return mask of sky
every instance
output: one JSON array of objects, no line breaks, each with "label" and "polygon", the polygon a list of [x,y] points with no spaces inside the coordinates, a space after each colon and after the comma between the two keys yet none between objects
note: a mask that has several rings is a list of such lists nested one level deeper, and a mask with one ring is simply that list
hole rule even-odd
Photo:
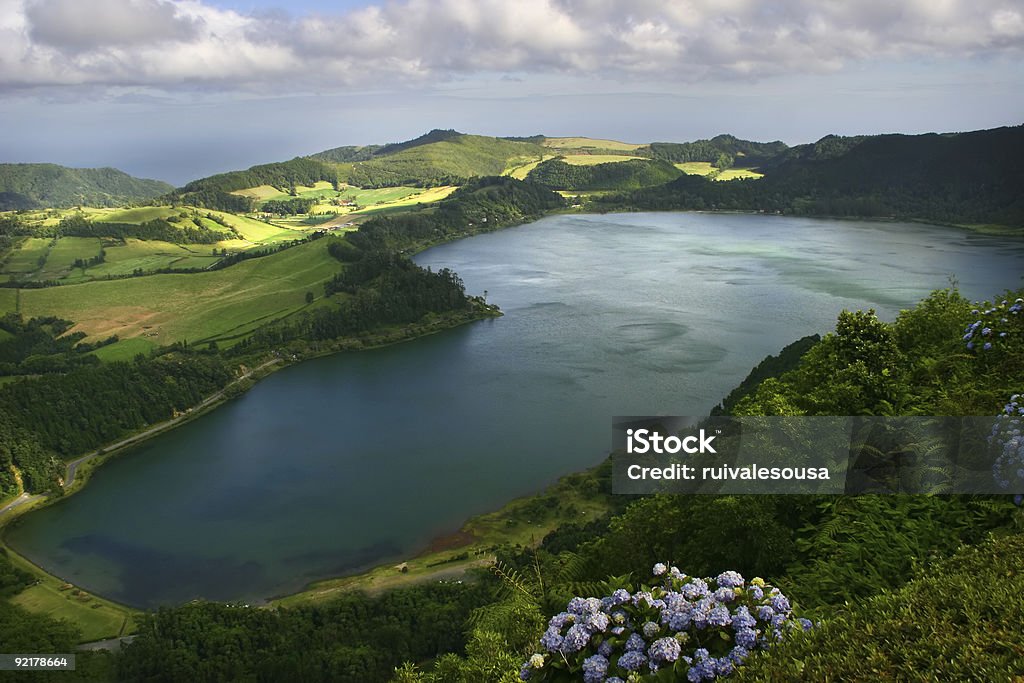
[{"label": "sky", "polygon": [[742,138],[800,144],[830,134],[915,133],[971,130],[1024,123],[1024,0],[390,0],[0,0],[0,162],[50,162],[79,167],[109,166],[180,185],[195,178],[344,145],[397,142],[439,127],[486,135],[590,136],[635,142],[695,140],[729,132]]}]

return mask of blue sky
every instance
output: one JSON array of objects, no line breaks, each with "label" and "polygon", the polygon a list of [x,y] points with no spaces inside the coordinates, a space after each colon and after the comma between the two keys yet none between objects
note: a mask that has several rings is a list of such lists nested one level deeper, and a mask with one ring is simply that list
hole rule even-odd
[{"label": "blue sky", "polygon": [[633,141],[690,140],[726,132],[752,139],[805,143],[829,134],[966,130],[1024,123],[1024,9],[1018,0],[971,0],[823,3],[807,0],[691,0],[669,3],[651,0],[393,0],[387,3],[253,0],[0,0],[0,118],[4,123],[0,161],[48,161],[75,166],[109,166],[179,184],[200,176],[348,144],[380,143],[410,138],[436,127],[493,135],[584,135]]}]

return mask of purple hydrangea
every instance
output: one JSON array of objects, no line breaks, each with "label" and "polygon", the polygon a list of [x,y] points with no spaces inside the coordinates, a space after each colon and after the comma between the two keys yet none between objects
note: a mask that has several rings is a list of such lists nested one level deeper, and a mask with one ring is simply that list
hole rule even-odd
[{"label": "purple hydrangea", "polygon": [[609,663],[607,658],[599,653],[584,660],[582,667],[584,676],[584,683],[602,683],[605,679],[608,669]]},{"label": "purple hydrangea", "polygon": [[681,653],[681,648],[680,644],[675,638],[667,637],[656,639],[648,650],[648,654],[652,661],[656,661],[660,663],[674,662],[678,659]]},{"label": "purple hydrangea", "polygon": [[643,667],[646,663],[647,659],[641,651],[629,650],[622,655],[618,660],[617,664],[621,668],[628,671],[637,671]]}]

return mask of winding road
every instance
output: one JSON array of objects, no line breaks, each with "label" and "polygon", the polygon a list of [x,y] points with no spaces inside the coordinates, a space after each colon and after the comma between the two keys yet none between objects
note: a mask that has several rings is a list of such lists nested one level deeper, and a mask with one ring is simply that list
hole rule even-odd
[{"label": "winding road", "polygon": [[[183,420],[194,415],[195,411],[200,411],[222,398],[230,387],[249,378],[255,373],[281,360],[274,358],[244,373],[221,390],[208,397],[185,413],[155,425],[126,439],[105,446],[68,462],[65,479],[64,488],[72,486],[78,467],[98,455],[116,450],[146,439],[164,430],[171,428]],[[20,507],[46,498],[47,494],[30,494],[26,491],[0,509],[0,519],[8,513]]]}]

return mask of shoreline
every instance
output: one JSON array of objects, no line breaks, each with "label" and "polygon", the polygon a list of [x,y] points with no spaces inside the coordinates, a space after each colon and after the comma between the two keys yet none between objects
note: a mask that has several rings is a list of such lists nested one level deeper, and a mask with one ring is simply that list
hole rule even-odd
[{"label": "shoreline", "polygon": [[[480,320],[501,315],[496,306],[489,306],[476,297],[474,315],[410,324],[400,329],[388,328],[367,336],[320,343],[317,351],[305,351],[295,361],[273,358],[248,371],[186,413],[67,462],[67,481],[64,495],[33,494],[18,502],[26,493],[8,502],[0,513],[0,547],[31,566],[36,574],[63,581],[18,553],[6,543],[5,528],[22,515],[57,502],[67,495],[72,495],[85,487],[94,471],[109,459],[126,454],[133,447],[202,415],[251,388],[252,384],[283,368],[303,361],[351,350],[372,349],[408,341]],[[413,565],[400,581],[381,580],[397,570],[390,564],[382,564],[351,574],[314,581],[295,593],[268,598],[268,603],[273,606],[319,600],[332,593],[349,590],[386,590],[402,585],[430,580],[454,571],[463,573],[482,562],[486,551],[480,546],[482,539],[469,530],[483,519],[514,509],[516,503],[546,495],[552,485],[533,494],[514,499],[497,510],[472,517],[457,531],[434,538],[402,564]],[[1015,237],[1021,234],[1019,229],[998,227],[1006,232],[989,232],[978,228],[989,226],[969,226],[920,220],[885,217],[859,217],[797,216],[779,213],[782,217],[932,225],[1000,237]],[[409,256],[450,241],[524,224],[516,223],[453,236],[449,239],[427,241],[401,251]],[[594,211],[590,210],[563,209],[528,218],[529,223],[550,215],[581,214],[636,213],[649,210],[621,208],[605,212]],[[752,211],[695,211],[667,210],[668,213],[718,213],[771,216],[776,215]],[[466,549],[468,557],[460,560],[444,559],[443,554]],[[242,391],[229,393],[228,388],[242,385]],[[96,594],[92,594],[110,603],[118,604]],[[139,611],[127,606],[121,606],[124,610]]]}]

